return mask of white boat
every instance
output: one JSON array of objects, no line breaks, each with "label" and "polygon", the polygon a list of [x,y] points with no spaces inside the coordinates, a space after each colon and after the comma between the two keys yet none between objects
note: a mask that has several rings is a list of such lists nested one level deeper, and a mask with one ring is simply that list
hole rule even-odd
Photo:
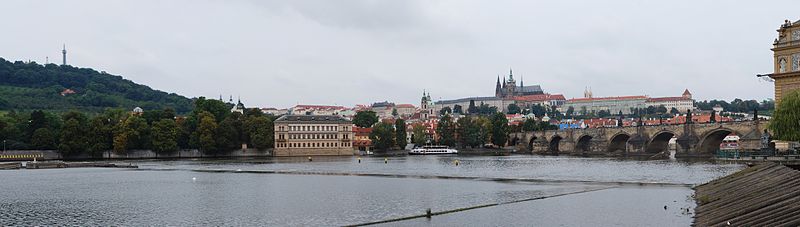
[{"label": "white boat", "polygon": [[456,154],[459,152],[455,149],[452,149],[446,146],[443,146],[431,145],[429,146],[417,147],[408,152],[409,154],[414,155],[425,155],[444,154]]}]

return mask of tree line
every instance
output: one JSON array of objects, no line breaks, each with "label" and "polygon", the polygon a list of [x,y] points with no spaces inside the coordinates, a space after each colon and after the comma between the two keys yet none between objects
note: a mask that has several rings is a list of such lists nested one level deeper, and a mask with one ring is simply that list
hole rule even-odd
[{"label": "tree line", "polygon": [[[147,109],[159,109],[170,108],[181,114],[190,113],[192,106],[192,100],[176,94],[155,90],[147,86],[135,83],[120,76],[113,75],[88,68],[79,68],[67,65],[62,66],[54,64],[41,65],[34,62],[10,62],[0,57],[0,110],[56,110],[60,111],[75,110],[90,112],[103,112],[105,108],[131,108],[138,106]],[[68,88],[75,94],[60,94]]]},{"label": "tree line", "polygon": [[214,155],[241,148],[242,143],[260,150],[273,147],[274,128],[273,123],[274,117],[263,114],[259,109],[247,109],[244,113],[230,112],[231,105],[218,100],[200,98],[194,101],[194,110],[185,116],[178,116],[173,109],[147,110],[141,113],[134,113],[119,109],[108,109],[101,113],[89,113],[70,111],[62,114],[37,110],[27,113],[12,111],[0,116],[0,137],[4,142],[5,149],[30,149],[57,150],[66,157],[84,155],[91,157],[101,157],[103,152],[110,150],[119,154],[134,150],[150,149],[159,154],[166,154],[182,149],[198,149],[204,153]]}]

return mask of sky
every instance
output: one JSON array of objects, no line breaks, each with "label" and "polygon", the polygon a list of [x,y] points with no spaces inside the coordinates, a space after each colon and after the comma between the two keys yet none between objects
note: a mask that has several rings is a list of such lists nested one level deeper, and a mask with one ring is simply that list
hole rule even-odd
[{"label": "sky", "polygon": [[469,0],[371,1],[364,0],[270,1],[172,0],[168,1],[74,0],[4,0],[0,6],[0,57],[13,61],[60,62],[62,44],[66,44],[68,64],[108,72],[157,89],[190,97],[240,97],[247,106],[287,108],[297,104],[354,105],[385,101],[418,104],[423,91],[429,92],[434,100],[493,95],[497,76],[505,77],[512,68],[515,79],[529,85],[539,84],[547,93],[564,94],[567,98],[582,97],[585,88],[590,86],[595,97],[633,95],[678,96],[688,88],[697,100],[742,98],[761,100],[773,97],[773,83],[758,80],[754,75],[772,72],[772,41],[778,36],[776,31],[785,19],[800,21],[800,1],[707,1],[701,0],[649,1],[473,1]]}]

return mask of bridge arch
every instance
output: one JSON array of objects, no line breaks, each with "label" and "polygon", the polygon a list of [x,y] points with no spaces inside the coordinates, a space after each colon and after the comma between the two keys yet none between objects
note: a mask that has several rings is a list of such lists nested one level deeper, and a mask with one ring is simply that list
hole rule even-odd
[{"label": "bridge arch", "polygon": [[607,148],[607,152],[615,152],[619,151],[626,152],[627,150],[627,143],[631,136],[625,133],[619,133],[611,137],[611,139]]},{"label": "bridge arch", "polygon": [[555,154],[558,154],[559,152],[560,143],[563,138],[559,135],[555,134],[557,135],[552,136],[550,140],[549,141],[548,148],[548,152]]},{"label": "bridge arch", "polygon": [[677,134],[671,131],[663,130],[665,131],[660,131],[655,134],[654,135],[648,144],[645,150],[646,153],[657,153],[662,152],[668,150],[669,142]]},{"label": "bridge arch", "polygon": [[580,136],[575,145],[574,151],[583,153],[587,153],[590,152],[591,146],[591,141],[593,137],[589,135],[583,135],[581,136]]},{"label": "bridge arch", "polygon": [[720,145],[726,136],[732,133],[736,133],[738,135],[742,135],[734,130],[727,128],[719,128],[707,132],[701,136],[700,142],[697,147],[697,152],[701,154],[715,154],[719,149]]}]

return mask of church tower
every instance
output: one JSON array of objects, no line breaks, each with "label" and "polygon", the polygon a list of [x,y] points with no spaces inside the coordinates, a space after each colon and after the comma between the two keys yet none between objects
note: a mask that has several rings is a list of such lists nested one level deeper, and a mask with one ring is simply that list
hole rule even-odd
[{"label": "church tower", "polygon": [[772,50],[774,54],[774,73],[769,75],[775,82],[775,98],[776,102],[780,102],[782,95],[790,91],[800,89],[800,20],[793,22],[785,20],[778,30],[778,38],[774,41]]},{"label": "church tower", "polygon": [[67,52],[65,47],[65,43],[63,46],[62,53],[62,65],[67,65],[66,60],[66,56]]},{"label": "church tower", "polygon": [[502,97],[502,89],[499,77],[499,75],[498,74],[497,79],[495,93],[495,97]]},{"label": "church tower", "polygon": [[423,91],[423,94],[421,99],[420,108],[420,118],[423,119],[427,119],[430,117],[431,109],[432,109],[430,105],[429,107],[430,101],[430,97],[428,93],[427,96],[425,91]]}]

